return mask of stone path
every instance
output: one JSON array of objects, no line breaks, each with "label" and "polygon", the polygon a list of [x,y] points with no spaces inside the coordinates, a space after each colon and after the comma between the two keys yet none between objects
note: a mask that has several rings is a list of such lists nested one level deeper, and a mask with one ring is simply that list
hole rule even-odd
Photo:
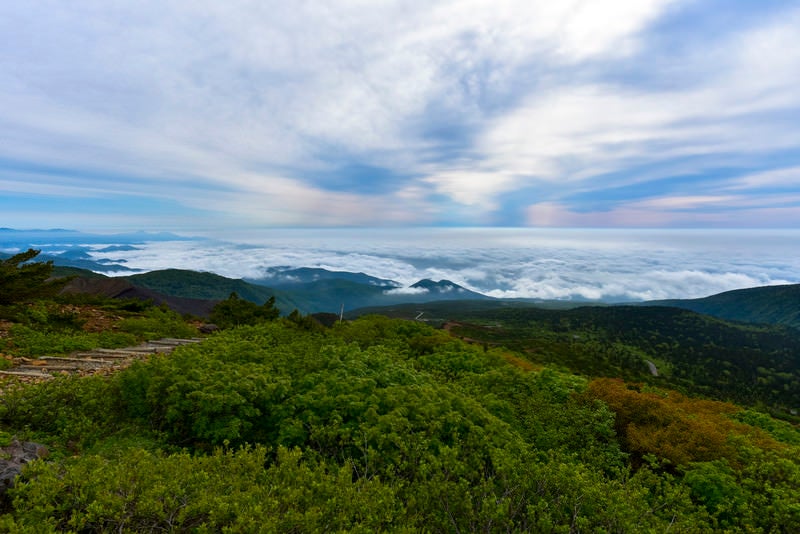
[{"label": "stone path", "polygon": [[24,381],[37,381],[51,378],[58,374],[78,374],[85,375],[111,372],[128,366],[132,361],[144,359],[149,355],[160,353],[170,353],[178,346],[201,342],[201,338],[180,339],[176,338],[164,338],[157,340],[152,340],[137,346],[117,349],[97,349],[90,351],[76,352],[67,357],[57,356],[43,356],[37,359],[21,358],[15,358],[14,367],[0,372],[0,376],[16,377]]}]

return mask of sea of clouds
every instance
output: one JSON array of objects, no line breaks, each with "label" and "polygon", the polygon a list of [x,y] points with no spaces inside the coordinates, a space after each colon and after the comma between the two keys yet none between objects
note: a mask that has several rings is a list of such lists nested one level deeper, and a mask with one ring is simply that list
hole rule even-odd
[{"label": "sea of clouds", "polygon": [[143,271],[172,268],[207,271],[234,278],[263,279],[269,267],[317,267],[333,270],[357,272],[397,281],[406,287],[424,278],[449,280],[492,297],[621,301],[701,297],[733,289],[800,282],[800,230],[617,230],[487,229],[439,228],[435,229],[375,229],[273,230],[237,234],[214,239],[144,243],[135,250],[122,252],[92,252],[94,259],[126,260],[126,267]]}]

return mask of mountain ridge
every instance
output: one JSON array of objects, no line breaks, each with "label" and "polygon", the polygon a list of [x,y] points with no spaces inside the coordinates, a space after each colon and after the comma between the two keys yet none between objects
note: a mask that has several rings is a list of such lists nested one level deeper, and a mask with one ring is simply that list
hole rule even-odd
[{"label": "mountain ridge", "polygon": [[695,299],[669,299],[643,302],[636,305],[677,307],[724,319],[752,323],[759,323],[783,325],[800,329],[800,284],[781,284],[733,290]]},{"label": "mountain ridge", "polygon": [[[489,307],[506,306],[558,308],[573,308],[583,306],[651,306],[680,308],[730,321],[779,325],[800,329],[800,284],[771,285],[728,291],[696,299],[668,299],[611,305],[604,303],[565,301],[546,301],[522,299],[498,299],[469,290],[449,280],[422,279],[406,288],[394,281],[364,274],[313,268],[281,269],[274,285],[266,285],[270,278],[252,279],[234,279],[212,273],[182,269],[167,269],[131,274],[124,277],[133,284],[172,297],[220,301],[235,292],[242,298],[260,304],[274,295],[277,307],[286,313],[296,309],[302,313],[339,312],[342,307],[351,313],[364,308],[379,312],[382,307],[442,301],[472,302],[469,306],[480,306],[480,302]],[[80,275],[86,261],[77,250],[70,258],[62,258],[57,264],[61,269],[78,268],[70,273]],[[126,267],[114,264],[105,267],[115,271]],[[51,260],[52,256],[47,255],[43,259]],[[87,269],[82,275],[89,276]]]}]

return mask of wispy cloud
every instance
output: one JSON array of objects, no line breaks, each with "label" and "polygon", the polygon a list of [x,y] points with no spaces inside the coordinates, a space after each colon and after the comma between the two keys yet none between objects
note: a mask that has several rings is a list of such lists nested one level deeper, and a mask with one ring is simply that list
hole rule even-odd
[{"label": "wispy cloud", "polygon": [[[541,224],[549,223],[667,225],[740,224],[741,218],[719,213],[723,198],[760,197],[768,209],[767,189],[799,190],[792,178],[800,162],[800,96],[800,9],[786,2],[756,7],[747,2],[635,0],[606,3],[503,0],[293,3],[249,0],[110,4],[78,0],[68,3],[7,2],[0,7],[0,110],[0,188],[38,207],[41,217],[60,225],[47,207],[57,195],[77,213],[95,208],[83,200],[115,194],[120,210],[143,227],[153,220],[142,209],[142,198],[174,202],[181,227],[207,223],[209,213],[230,227],[274,225]],[[655,182],[672,179],[676,172],[696,179],[668,195],[650,189]],[[638,196],[610,202],[600,200],[606,190],[637,185]],[[792,206],[782,206],[784,224],[797,224]],[[112,222],[109,215],[94,210],[85,220]],[[715,24],[719,9],[725,9],[727,25]],[[600,207],[580,201],[595,193]],[[683,198],[683,217],[670,216]]]}]

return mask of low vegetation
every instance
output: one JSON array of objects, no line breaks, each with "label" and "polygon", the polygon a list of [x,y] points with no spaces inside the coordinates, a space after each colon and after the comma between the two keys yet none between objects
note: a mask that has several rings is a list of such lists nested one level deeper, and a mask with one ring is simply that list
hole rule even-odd
[{"label": "low vegetation", "polygon": [[[796,416],[800,406],[800,331],[789,327],[732,323],[677,308],[620,306],[606,307],[585,307],[568,310],[556,310],[527,307],[461,310],[430,305],[434,313],[460,319],[446,326],[456,336],[487,346],[503,346],[523,354],[534,363],[557,366],[588,376],[616,377],[679,390],[685,394],[699,395],[761,408],[786,419],[800,422]],[[657,377],[648,362],[656,369]]]},{"label": "low vegetation", "polygon": [[[0,398],[0,439],[33,440],[50,448],[48,457],[31,462],[1,501],[0,532],[242,532],[385,531],[429,532],[516,531],[545,532],[800,532],[800,433],[795,426],[750,407],[687,395],[661,385],[574,374],[564,366],[530,364],[531,354],[484,342],[465,342],[423,323],[371,316],[325,328],[298,313],[280,319],[270,303],[246,309],[235,297],[225,304],[241,317],[199,344],[178,347],[171,355],[154,355],[110,376],[61,377],[43,383],[6,389]],[[139,336],[179,318],[150,307],[117,323],[120,333]],[[45,322],[19,316],[19,323],[32,330],[71,320],[49,304],[27,303],[28,317],[47,310]],[[141,321],[124,333],[120,325],[135,318]]]}]

